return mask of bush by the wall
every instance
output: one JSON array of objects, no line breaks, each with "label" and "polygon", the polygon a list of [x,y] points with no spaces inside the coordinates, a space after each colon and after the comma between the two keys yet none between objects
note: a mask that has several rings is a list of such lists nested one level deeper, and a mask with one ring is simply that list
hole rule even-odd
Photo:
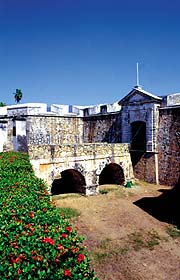
[{"label": "bush by the wall", "polygon": [[76,230],[68,221],[61,217],[51,201],[45,185],[43,181],[35,177],[27,155],[25,154],[9,152],[10,153],[0,153],[0,206],[1,210],[0,215],[0,278],[13,280],[17,279],[21,280],[30,279],[44,279],[48,280],[65,279],[84,280],[97,279],[90,267],[90,261],[87,253],[82,245],[83,237],[78,236]]}]

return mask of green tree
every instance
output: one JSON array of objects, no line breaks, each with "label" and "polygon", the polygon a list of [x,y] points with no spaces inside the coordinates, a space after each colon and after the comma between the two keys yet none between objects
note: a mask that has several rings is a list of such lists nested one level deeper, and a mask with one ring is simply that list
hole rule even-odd
[{"label": "green tree", "polygon": [[21,101],[23,94],[21,90],[20,89],[16,89],[16,92],[14,94],[15,102],[18,103]]},{"label": "green tree", "polygon": [[0,107],[2,107],[6,106],[6,103],[2,102],[0,102]]}]

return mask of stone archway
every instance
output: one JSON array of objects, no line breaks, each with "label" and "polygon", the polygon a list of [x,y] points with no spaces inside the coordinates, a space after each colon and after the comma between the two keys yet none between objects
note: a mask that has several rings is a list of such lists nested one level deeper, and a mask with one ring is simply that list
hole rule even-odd
[{"label": "stone archway", "polygon": [[121,166],[115,163],[111,163],[107,165],[106,165],[102,171],[99,176],[99,185],[109,184],[113,184],[122,185],[124,184],[125,180],[124,172]]},{"label": "stone archway", "polygon": [[66,193],[85,193],[85,189],[86,183],[84,176],[77,170],[73,169],[67,169],[61,172],[61,178],[59,179],[55,179],[52,184],[51,190],[51,194],[54,195]]}]

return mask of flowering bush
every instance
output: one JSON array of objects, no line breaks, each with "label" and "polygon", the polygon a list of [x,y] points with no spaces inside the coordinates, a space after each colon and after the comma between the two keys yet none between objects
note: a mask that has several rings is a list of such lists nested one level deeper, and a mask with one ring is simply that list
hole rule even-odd
[{"label": "flowering bush", "polygon": [[43,181],[35,177],[27,155],[20,153],[8,152],[10,153],[0,153],[0,205],[1,209],[0,216],[0,273],[1,279],[23,279],[44,279],[48,280],[65,279],[84,280],[97,279],[90,267],[90,261],[87,253],[82,245],[83,237],[77,235],[77,231],[65,218],[61,217],[51,201]]}]

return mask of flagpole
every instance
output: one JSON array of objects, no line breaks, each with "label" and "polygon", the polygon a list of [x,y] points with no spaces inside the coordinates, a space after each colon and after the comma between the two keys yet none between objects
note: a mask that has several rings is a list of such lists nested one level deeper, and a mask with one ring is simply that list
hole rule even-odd
[{"label": "flagpole", "polygon": [[139,87],[139,65],[137,61],[136,66],[136,73],[137,83],[137,87]]}]

